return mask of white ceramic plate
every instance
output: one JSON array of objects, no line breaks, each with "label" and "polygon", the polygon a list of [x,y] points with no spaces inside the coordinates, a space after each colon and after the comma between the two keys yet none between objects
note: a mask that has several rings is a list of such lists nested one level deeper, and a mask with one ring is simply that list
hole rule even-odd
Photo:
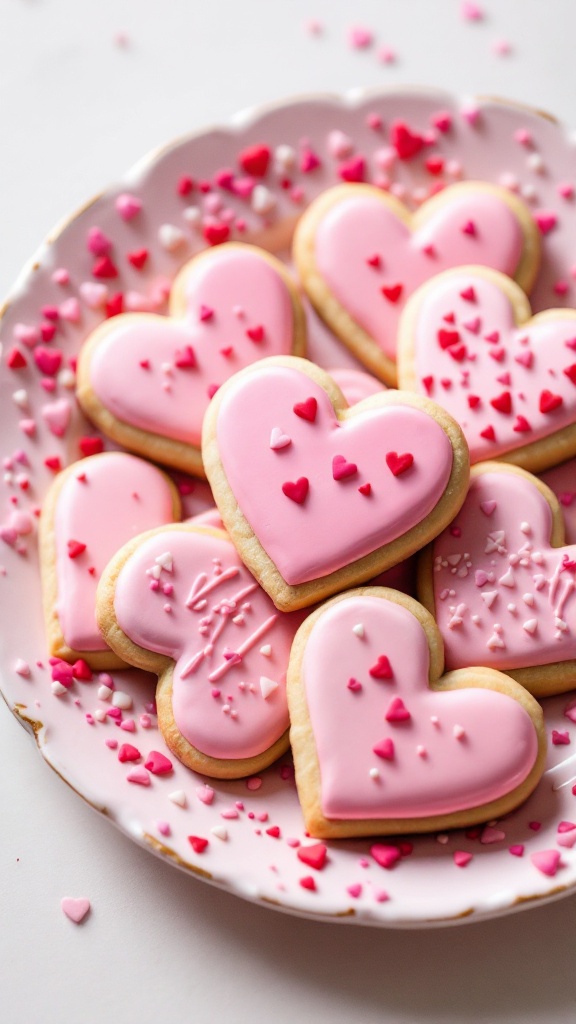
[{"label": "white ceramic plate", "polygon": [[[400,118],[422,133],[432,132],[429,151],[443,156],[445,180],[463,177],[516,184],[533,208],[557,211],[558,224],[544,239],[544,262],[532,300],[536,309],[576,303],[571,267],[576,256],[576,203],[559,195],[558,184],[574,182],[574,147],[565,131],[550,119],[507,103],[457,100],[444,94],[415,90],[351,96],[343,100],[311,97],[240,116],[229,128],[207,131],[162,150],[140,163],[118,187],[105,192],[56,231],[21,275],[5,307],[0,328],[3,350],[0,372],[0,437],[5,476],[1,484],[0,528],[7,525],[14,497],[23,511],[37,510],[52,475],[43,459],[59,455],[64,465],[78,458],[77,436],[92,431],[74,407],[71,426],[60,440],[42,422],[42,405],[73,394],[61,383],[47,396],[28,345],[43,319],[42,308],[55,306],[65,313],[50,345],[62,348],[66,361],[76,354],[87,332],[102,318],[102,311],[91,310],[79,293],[80,283],[91,281],[94,258],[85,245],[89,229],[98,226],[112,241],[119,277],[104,282],[111,292],[149,294],[161,277],[171,279],[182,263],[205,244],[202,233],[208,195],[221,197],[226,217],[246,220],[245,236],[281,251],[302,205],[338,178],[339,160],[329,155],[328,133],[342,131],[366,158],[369,178],[386,174],[412,198],[435,181],[421,159],[395,162],[386,172],[389,124]],[[567,732],[571,745],[550,745],[547,771],[532,798],[513,815],[482,831],[414,838],[402,847],[404,855],[393,870],[384,870],[371,858],[369,841],[330,842],[326,866],[317,872],[298,859],[298,847],[313,844],[305,835],[288,757],[255,780],[211,784],[212,801],[207,803],[204,781],[180,765],[145,788],[125,780],[129,765],[121,764],[106,740],[129,741],[143,753],[165,749],[149,707],[154,695],[154,678],[135,671],[116,675],[116,685],[133,696],[134,732],[123,732],[110,720],[89,724],[85,716],[109,706],[97,698],[98,682],[76,683],[66,696],[53,696],[42,623],[38,564],[34,533],[19,537],[16,548],[0,540],[2,627],[0,642],[1,688],[8,706],[33,729],[42,756],[67,783],[142,846],[240,896],[303,915],[390,926],[423,926],[490,917],[569,892],[576,886],[576,855],[560,822],[575,822],[576,725],[564,715],[571,695],[545,702],[546,728]],[[238,153],[250,144],[293,147],[297,168],[268,172],[265,182],[274,207],[258,214],[249,201],[217,187],[180,197],[177,186],[183,175],[210,182],[221,168],[237,167]],[[324,365],[350,365],[354,362],[310,315],[310,355]],[[142,213],[125,222],[114,205],[121,193],[132,193],[143,201]],[[553,878],[541,873],[531,855],[558,849],[562,860]],[[168,223],[183,232],[182,244],[168,252],[158,230]],[[210,503],[206,485],[198,485],[187,501],[187,512],[199,511]],[[320,155],[321,166],[306,174],[299,169],[299,158],[306,147]],[[7,357],[16,342],[30,364],[23,370],[8,369]],[[146,247],[150,254],[143,272],[131,267],[125,254]],[[210,843],[202,855],[193,852],[188,835],[207,837]],[[446,132],[431,128],[439,111],[449,112],[451,125]],[[457,849],[474,854],[466,868],[457,868],[452,857]],[[21,421],[34,418],[38,427],[33,438],[22,432]],[[69,284],[56,283],[53,272],[62,267],[69,271]],[[209,218],[223,219],[216,200],[208,198]],[[29,407],[20,408],[12,395],[25,388]],[[314,876],[315,892],[300,886],[302,877]],[[183,791],[187,806],[177,806],[169,795]],[[15,671],[19,658],[30,666],[29,677]],[[74,304],[65,301],[79,297],[80,320],[74,318]],[[200,223],[185,209],[198,207]],[[510,852],[510,847],[524,847],[521,857]],[[212,833],[224,826],[227,839]],[[530,133],[519,142],[518,128]]]}]

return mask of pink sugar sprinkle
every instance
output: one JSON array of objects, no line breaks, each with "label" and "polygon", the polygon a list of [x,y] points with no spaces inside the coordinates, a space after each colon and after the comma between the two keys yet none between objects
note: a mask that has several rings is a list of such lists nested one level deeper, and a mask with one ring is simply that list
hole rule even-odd
[{"label": "pink sugar sprinkle", "polygon": [[392,64],[396,62],[397,58],[397,54],[395,50],[388,46],[383,46],[378,50],[377,57],[380,63],[387,64]]},{"label": "pink sugar sprinkle", "polygon": [[493,42],[492,46],[493,52],[500,56],[506,56],[510,54],[512,50],[512,47],[509,41],[505,39],[498,39]]},{"label": "pink sugar sprinkle", "polygon": [[473,22],[482,20],[484,17],[484,10],[480,5],[472,0],[463,0],[461,7],[461,15],[464,20]]},{"label": "pink sugar sprinkle", "polygon": [[570,744],[570,736],[568,731],[560,731],[553,728],[551,736],[553,745],[566,745]]},{"label": "pink sugar sprinkle", "polygon": [[374,34],[370,29],[360,26],[352,26],[348,31],[347,37],[349,45],[353,49],[367,49],[374,43]]},{"label": "pink sugar sprinkle", "polygon": [[64,268],[58,268],[52,273],[52,278],[53,282],[61,286],[64,286],[68,284],[70,280],[70,276],[68,271]]},{"label": "pink sugar sprinkle", "polygon": [[246,786],[249,791],[256,791],[260,789],[262,785],[262,778],[256,776],[248,779],[246,783]]},{"label": "pink sugar sprinkle", "polygon": [[324,26],[322,22],[317,19],[308,19],[304,24],[305,31],[310,35],[317,37],[322,35],[324,31]]},{"label": "pink sugar sprinkle", "polygon": [[171,828],[168,822],[164,821],[158,821],[156,824],[157,829],[160,834],[164,836],[169,836],[171,833]]}]

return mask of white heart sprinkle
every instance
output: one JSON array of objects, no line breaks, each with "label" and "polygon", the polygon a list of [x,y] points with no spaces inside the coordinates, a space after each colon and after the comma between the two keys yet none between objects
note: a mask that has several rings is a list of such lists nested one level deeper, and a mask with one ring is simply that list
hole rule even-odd
[{"label": "white heart sprinkle", "polygon": [[279,684],[275,681],[268,678],[269,677],[261,676],[260,679],[260,687],[263,698],[266,699],[274,692],[278,689]]},{"label": "white heart sprinkle", "polygon": [[179,790],[171,793],[168,797],[170,801],[178,806],[183,807],[187,807],[187,800],[186,795],[183,790]]},{"label": "white heart sprinkle", "polygon": [[359,624],[354,625],[352,629],[353,633],[360,638],[364,638],[365,632],[364,627],[362,623],[357,623]]}]

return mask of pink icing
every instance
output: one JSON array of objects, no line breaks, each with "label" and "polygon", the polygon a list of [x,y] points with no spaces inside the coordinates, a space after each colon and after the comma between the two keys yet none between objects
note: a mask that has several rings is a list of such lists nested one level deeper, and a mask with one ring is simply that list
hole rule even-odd
[{"label": "pink icing", "polygon": [[[121,570],[116,586],[115,611],[120,628],[138,645],[169,657],[176,662],[173,679],[172,711],[179,730],[192,745],[211,757],[233,759],[255,756],[270,747],[288,728],[285,679],[291,643],[302,616],[280,614],[241,562],[233,546],[224,534],[214,535],[201,529],[160,531],[140,545]],[[169,552],[173,568],[160,572],[157,589],[150,588],[157,559]],[[262,678],[278,685],[265,697],[267,685]],[[167,598],[164,586],[173,588]]]},{"label": "pink icing", "polygon": [[[339,423],[327,393],[302,372],[293,368],[270,366],[245,377],[228,388],[220,407],[217,429],[220,456],[228,482],[243,513],[263,547],[290,586],[325,575],[395,539],[426,517],[440,500],[452,468],[452,448],[443,430],[432,417],[409,406],[396,405],[372,408]],[[386,455],[390,450],[413,453],[414,463],[410,470],[395,478],[386,465]],[[295,483],[304,478],[309,480],[309,491],[303,503],[287,498],[282,489],[286,482]],[[337,481],[333,475],[333,458],[340,455],[358,468],[355,474]],[[312,398],[318,402],[314,423],[295,414],[294,405]],[[270,447],[270,437],[275,426],[292,442],[278,450]],[[358,487],[370,482],[371,495],[360,494]],[[337,529],[327,529],[327,524],[337,524]]]},{"label": "pink icing", "polygon": [[[516,328],[513,308],[504,293],[496,284],[470,269],[460,274],[451,274],[437,280],[433,288],[425,295],[418,314],[414,342],[418,389],[443,405],[462,426],[468,442],[472,462],[484,460],[533,442],[576,422],[576,385],[563,371],[576,364],[576,352],[570,345],[576,336],[576,317],[566,310],[566,319],[529,323]],[[540,411],[543,390],[562,397],[562,405],[549,411]],[[439,331],[451,332],[456,341],[443,348],[439,340]],[[506,393],[511,397],[503,412],[490,403]],[[494,432],[494,440],[479,435],[491,426]],[[474,297],[473,301],[462,297],[471,287]],[[471,408],[469,400],[471,396],[480,400]],[[455,318],[447,322],[446,315]]]},{"label": "pink icing", "polygon": [[[398,320],[408,298],[429,277],[445,269],[469,263],[491,266],[513,276],[522,254],[523,234],[518,221],[507,204],[496,196],[480,191],[476,194],[454,195],[451,200],[439,209],[414,233],[383,202],[363,194],[344,200],[330,208],[316,231],[316,263],[329,288],[352,317],[377,343],[389,358],[395,359]],[[382,294],[381,287],[402,285],[402,293],[396,301],[389,301]],[[466,233],[462,228],[472,220],[476,227],[475,233]],[[366,262],[375,255],[381,256],[380,266],[375,267]]]},{"label": "pink icing", "polygon": [[554,492],[558,498],[563,515],[565,526],[565,534],[567,542],[571,544],[576,544],[576,459],[572,459],[542,474],[541,478]]},{"label": "pink icing", "polygon": [[[136,457],[117,451],[94,456],[77,464],[77,473],[72,473],[63,484],[57,499],[54,522],[58,587],[58,617],[65,642],[73,649],[87,651],[102,651],[108,649],[96,626],[95,609],[97,583],[109,560],[121,546],[135,535],[153,527],[173,521],[173,496],[166,477],[152,465]],[[77,558],[69,558],[68,542],[72,540],[86,545],[85,551]]]},{"label": "pink icing", "polygon": [[[291,353],[293,343],[291,298],[284,281],[269,263],[252,250],[233,248],[219,250],[191,265],[185,288],[186,308],[180,321],[152,315],[140,318],[117,316],[113,328],[94,352],[91,361],[91,384],[98,398],[116,417],[134,426],[197,446],[200,442],[203,416],[209,401],[217,387],[241,368],[263,357]],[[189,346],[193,352],[192,360],[187,359]],[[247,335],[250,330],[257,340]],[[191,362],[196,365],[176,365]]]},{"label": "pink icing", "polygon": [[[320,765],[322,809],[328,818],[407,818],[446,814],[488,803],[515,789],[529,774],[537,753],[536,733],[529,715],[517,702],[499,692],[476,688],[435,693],[428,688],[429,650],[426,635],[418,620],[405,608],[383,598],[351,596],[327,609],[312,629],[304,656],[303,671],[308,707]],[[370,671],[380,656],[387,654],[393,674],[391,680],[374,678]],[[361,690],[351,690],[346,683],[352,677],[361,682]],[[390,711],[405,706],[409,719]],[[360,623],[364,626],[363,636],[357,636],[352,629]],[[371,769],[378,769],[378,778],[370,777]]]},{"label": "pink icing", "polygon": [[437,623],[443,635],[447,668],[481,664],[503,670],[558,662],[576,658],[576,546],[552,549],[550,542],[552,519],[549,505],[532,481],[504,470],[483,473],[472,480],[466,501],[454,522],[459,531],[457,538],[449,528],[435,541],[433,582]]}]

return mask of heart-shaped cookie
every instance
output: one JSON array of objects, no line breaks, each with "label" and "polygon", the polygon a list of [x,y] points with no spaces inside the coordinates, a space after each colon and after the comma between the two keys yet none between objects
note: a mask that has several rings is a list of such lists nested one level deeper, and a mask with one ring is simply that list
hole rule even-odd
[{"label": "heart-shaped cookie", "polygon": [[50,653],[69,662],[82,658],[94,669],[117,668],[123,665],[103,640],[96,623],[96,594],[98,582],[106,565],[115,552],[137,533],[180,519],[180,501],[175,487],[166,475],[150,463],[126,453],[108,452],[89,457],[72,465],[58,475],[46,497],[42,512],[39,530],[44,612]]},{"label": "heart-shaped cookie", "polygon": [[246,564],[281,609],[301,608],[356,582],[363,582],[410,555],[451,520],[463,497],[468,483],[468,455],[456,423],[429,400],[395,391],[381,392],[349,408],[340,390],[326,373],[305,360],[288,358],[267,360],[241,372],[223,386],[208,409],[203,431],[203,460],[224,523]]},{"label": "heart-shaped cookie", "polygon": [[430,614],[414,600],[390,589],[369,587],[338,596],[309,615],[295,638],[288,672],[288,694],[291,722],[291,740],[300,800],[309,832],[319,838],[436,830],[485,821],[508,812],[530,794],[544,769],[545,741],[543,717],[539,705],[520,685],[501,673],[479,667],[443,675],[442,640]]},{"label": "heart-shaped cookie", "polygon": [[264,768],[288,748],[288,716],[285,685],[291,643],[302,616],[279,613],[240,560],[226,533],[206,526],[181,524],[149,532],[131,541],[113,558],[102,579],[98,594],[98,620],[106,640],[125,661],[158,674],[157,704],[160,728],[170,749],[189,767],[204,774],[221,778],[239,778]]},{"label": "heart-shaped cookie", "polygon": [[297,292],[283,265],[270,254],[251,246],[231,243],[210,249],[191,260],[180,272],[171,290],[169,317],[140,313],[118,315],[98,326],[82,348],[78,366],[78,399],[85,413],[105,434],[132,451],[196,475],[204,476],[199,448],[203,416],[213,394],[223,382],[240,369],[266,356],[303,353],[305,342],[304,316]]},{"label": "heart-shaped cookie", "polygon": [[399,324],[399,386],[429,395],[445,407],[464,428],[472,463],[499,457],[533,471],[544,469],[576,453],[576,309],[549,309],[532,317],[527,297],[509,278],[487,268],[465,267],[444,273],[429,281],[411,299]]},{"label": "heart-shaped cookie", "polygon": [[448,268],[471,263],[490,266],[516,279],[527,292],[533,284],[540,260],[540,236],[529,211],[520,200],[502,188],[484,183],[468,182],[452,185],[424,203],[415,213],[390,194],[368,185],[343,185],[327,191],[312,203],[299,222],[294,239],[294,257],[306,292],[322,318],[367,368],[388,384],[396,386],[396,341],[399,318],[410,295],[430,277]]},{"label": "heart-shaped cookie", "polygon": [[558,503],[552,492],[537,478],[520,469],[500,463],[486,463],[473,468],[467,497],[453,524],[440,535],[422,557],[419,573],[419,597],[434,615],[443,638],[447,668],[454,669],[478,663],[508,672],[538,697],[572,689],[576,684],[576,545],[564,546],[564,524]]}]

